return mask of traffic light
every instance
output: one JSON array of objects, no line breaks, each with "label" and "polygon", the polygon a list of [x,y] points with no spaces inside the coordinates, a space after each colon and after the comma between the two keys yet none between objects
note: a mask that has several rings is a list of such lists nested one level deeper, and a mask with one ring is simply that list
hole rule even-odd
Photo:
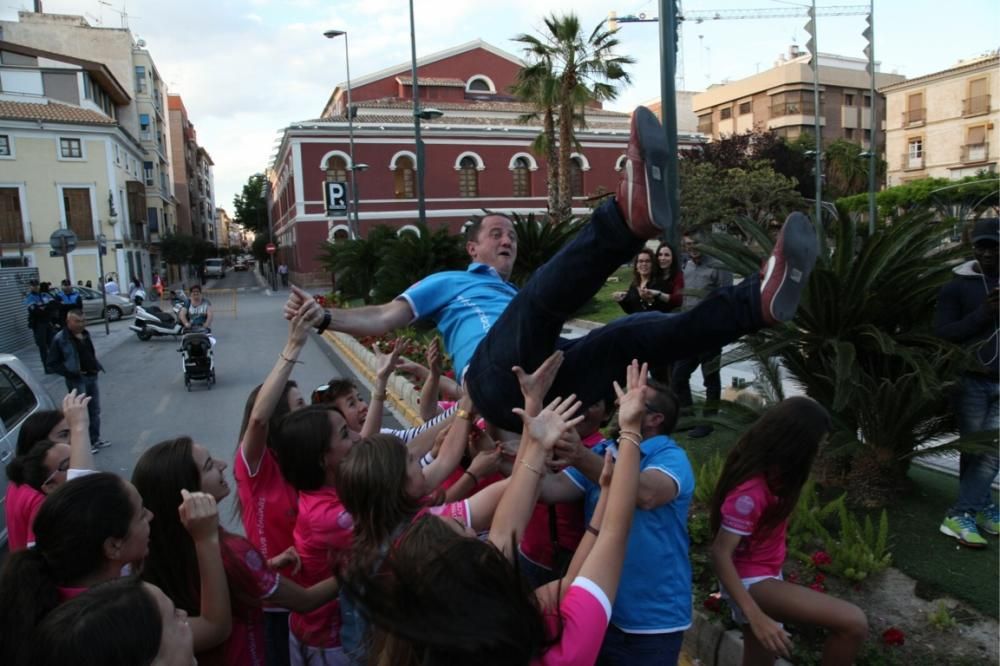
[{"label": "traffic light", "polygon": [[818,67],[818,54],[816,51],[816,18],[815,5],[811,5],[807,10],[808,20],[805,26],[805,31],[809,35],[805,46],[808,52],[810,57],[808,62],[814,69]]},{"label": "traffic light", "polygon": [[870,13],[866,15],[866,27],[862,34],[865,39],[865,45],[863,52],[866,58],[866,72],[873,77],[874,67],[873,44],[873,15]]}]

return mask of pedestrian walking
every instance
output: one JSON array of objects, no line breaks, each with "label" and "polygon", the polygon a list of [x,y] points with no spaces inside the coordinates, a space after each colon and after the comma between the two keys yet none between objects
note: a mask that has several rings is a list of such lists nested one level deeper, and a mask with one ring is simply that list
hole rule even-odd
[{"label": "pedestrian walking", "polygon": [[23,303],[27,308],[28,326],[32,330],[35,342],[44,368],[47,364],[48,349],[52,336],[52,329],[50,322],[48,304],[53,301],[52,296],[46,292],[41,291],[39,280],[32,279],[29,283],[29,292],[25,296]]},{"label": "pedestrian walking", "polygon": [[98,383],[98,374],[103,368],[96,356],[96,352],[89,333],[86,329],[86,321],[82,310],[72,310],[67,314],[65,326],[53,339],[48,352],[48,367],[51,371],[64,376],[67,392],[74,390],[79,394],[85,394],[91,398],[88,409],[90,419],[89,426],[90,439],[94,451],[110,446],[110,442],[100,438],[100,401]]},{"label": "pedestrian walking", "polygon": [[109,274],[106,279],[106,282],[104,286],[104,290],[107,295],[120,295],[120,288],[113,276]]},{"label": "pedestrian walking", "polygon": [[[939,293],[935,319],[935,331],[938,336],[964,347],[973,353],[976,362],[961,378],[952,400],[961,437],[984,436],[995,438],[1000,422],[1000,381],[998,306],[1000,299],[1000,262],[997,255],[1000,244],[1000,220],[993,218],[976,222],[971,236],[973,259],[953,268],[955,276]],[[983,548],[988,544],[978,529],[992,535],[1000,534],[1000,513],[992,495],[991,486],[1000,466],[995,444],[992,451],[960,453],[959,495],[939,528],[941,532],[958,540],[960,544],[972,548]]]},{"label": "pedestrian walking", "polygon": [[282,287],[288,287],[289,283],[289,270],[287,265],[283,261],[279,266],[277,270],[282,282]]}]

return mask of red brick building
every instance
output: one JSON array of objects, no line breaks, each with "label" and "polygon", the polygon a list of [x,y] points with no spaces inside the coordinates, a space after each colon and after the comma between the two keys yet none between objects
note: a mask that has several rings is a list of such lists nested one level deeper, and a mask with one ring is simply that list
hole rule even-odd
[{"label": "red brick building", "polygon": [[[444,225],[457,232],[470,216],[485,208],[507,212],[542,212],[546,210],[545,160],[531,152],[530,145],[541,130],[539,122],[520,123],[518,118],[534,109],[515,100],[508,92],[522,65],[520,59],[482,41],[477,40],[418,60],[420,106],[442,110],[443,117],[420,123],[425,150],[425,199],[427,224],[432,230]],[[288,264],[294,280],[305,284],[329,282],[315,258],[322,243],[349,235],[346,216],[328,217],[323,197],[326,180],[350,182],[350,159],[345,89],[336,87],[319,119],[293,123],[284,129],[276,156],[268,172],[270,215],[279,252],[277,259]],[[356,172],[361,236],[375,225],[387,224],[402,230],[413,227],[418,217],[415,172],[416,163],[412,109],[412,80],[409,62],[352,80],[351,101],[357,111],[354,123],[354,162],[368,169]],[[615,189],[629,132],[629,115],[596,108],[587,111],[587,128],[577,131],[578,149],[573,158],[574,211],[585,212],[584,197],[601,190]]]}]

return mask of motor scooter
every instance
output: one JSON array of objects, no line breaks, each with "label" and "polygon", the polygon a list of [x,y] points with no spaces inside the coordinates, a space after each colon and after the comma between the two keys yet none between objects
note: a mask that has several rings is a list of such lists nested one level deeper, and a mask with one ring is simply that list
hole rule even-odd
[{"label": "motor scooter", "polygon": [[133,322],[129,329],[135,332],[140,340],[146,341],[155,336],[180,336],[184,329],[178,316],[183,306],[179,303],[174,303],[172,313],[164,312],[157,306],[153,305],[145,307],[137,304]]}]

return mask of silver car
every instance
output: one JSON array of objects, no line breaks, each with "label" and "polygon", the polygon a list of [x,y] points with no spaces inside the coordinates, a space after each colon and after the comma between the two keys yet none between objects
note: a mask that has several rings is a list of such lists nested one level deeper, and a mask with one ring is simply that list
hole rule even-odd
[{"label": "silver car", "polygon": [[[24,364],[15,356],[8,354],[0,354],[0,422],[0,463],[4,468],[15,457],[17,440],[22,423],[35,412],[56,409],[56,405],[44,387]],[[5,500],[8,481],[4,473],[0,478],[0,546],[7,542],[7,533]]]},{"label": "silver car", "polygon": [[[91,288],[80,286],[74,287],[82,296],[84,314],[87,320],[100,320],[104,318],[102,298],[101,292]],[[109,321],[117,321],[126,316],[134,315],[135,306],[128,298],[118,295],[107,295],[107,317]],[[62,293],[60,288],[50,290],[54,298]]]}]

